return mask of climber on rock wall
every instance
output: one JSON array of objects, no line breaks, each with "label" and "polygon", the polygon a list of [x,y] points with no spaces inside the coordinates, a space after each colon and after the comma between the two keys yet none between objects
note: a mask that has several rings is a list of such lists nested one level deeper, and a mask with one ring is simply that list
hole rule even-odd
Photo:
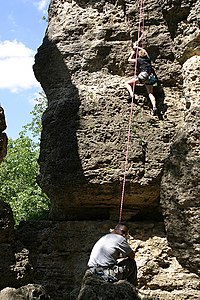
[{"label": "climber on rock wall", "polygon": [[[156,100],[153,94],[153,87],[157,82],[157,77],[152,67],[150,58],[146,50],[140,47],[138,47],[138,45],[139,39],[138,41],[134,43],[132,52],[131,53],[128,59],[128,62],[136,65],[138,75],[133,75],[135,76],[125,83],[125,85],[128,90],[130,94],[131,100],[134,98],[133,89],[133,85],[138,84],[144,84],[146,88],[147,92],[153,108],[152,113],[154,116],[157,113]],[[136,49],[138,49],[138,57],[136,57]]]},{"label": "climber on rock wall", "polygon": [[96,274],[106,281],[110,282],[114,282],[123,279],[127,279],[131,284],[136,285],[137,283],[137,268],[135,260],[135,253],[129,245],[126,239],[128,232],[128,228],[127,224],[123,223],[119,223],[112,232],[105,235],[98,240],[94,246],[91,253],[88,264],[89,270],[92,274]]}]

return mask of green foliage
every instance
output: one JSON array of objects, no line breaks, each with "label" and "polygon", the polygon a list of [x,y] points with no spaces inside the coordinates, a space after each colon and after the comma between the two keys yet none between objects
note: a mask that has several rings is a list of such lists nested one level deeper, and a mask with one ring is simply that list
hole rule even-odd
[{"label": "green foliage", "polygon": [[39,95],[41,96],[36,99],[35,100],[36,105],[35,103],[33,110],[29,113],[32,115],[32,121],[29,123],[23,126],[24,130],[23,131],[25,134],[30,133],[34,137],[39,138],[41,133],[42,127],[41,122],[41,118],[43,113],[47,107],[47,100],[45,95],[44,92],[40,92]]},{"label": "green foliage", "polygon": [[42,20],[48,22],[48,18],[44,15],[42,16]]},{"label": "green foliage", "polygon": [[41,190],[36,182],[36,178],[39,172],[39,167],[37,162],[39,151],[38,142],[33,141],[27,134],[31,133],[27,130],[30,129],[33,136],[38,137],[41,130],[40,120],[43,110],[46,106],[46,99],[44,96],[36,104],[31,114],[33,115],[33,119],[31,123],[24,126],[24,130],[20,132],[19,137],[15,140],[9,139],[7,155],[0,167],[0,180],[1,184],[0,189],[0,199],[10,204],[13,211],[14,217],[17,225],[22,220],[34,219],[44,217],[44,213],[47,213],[50,202],[48,198]]}]

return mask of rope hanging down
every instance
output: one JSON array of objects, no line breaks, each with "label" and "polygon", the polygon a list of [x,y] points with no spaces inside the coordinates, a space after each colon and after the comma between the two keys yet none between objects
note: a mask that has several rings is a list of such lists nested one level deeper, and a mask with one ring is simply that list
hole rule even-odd
[{"label": "rope hanging down", "polygon": [[[133,116],[133,104],[135,89],[135,81],[133,84],[132,90],[133,88],[133,95],[131,105],[129,121],[129,125],[127,139],[127,145],[125,159],[125,164],[123,181],[122,188],[121,199],[120,204],[119,223],[122,222],[122,216],[124,200],[125,188],[126,183],[126,179],[128,163],[129,146],[131,137],[131,128]],[[142,37],[142,49],[144,46],[144,0],[140,0],[140,10],[138,28],[138,38],[137,40],[139,41],[141,35]],[[137,70],[137,64],[138,52],[138,48],[136,48],[136,61],[134,69],[134,77],[136,76]]]}]

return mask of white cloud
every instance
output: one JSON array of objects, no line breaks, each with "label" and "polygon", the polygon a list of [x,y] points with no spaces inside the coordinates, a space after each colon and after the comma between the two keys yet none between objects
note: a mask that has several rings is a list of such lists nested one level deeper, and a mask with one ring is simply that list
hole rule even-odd
[{"label": "white cloud", "polygon": [[48,5],[50,1],[51,0],[40,0],[40,1],[36,3],[39,10],[42,11],[46,10]]},{"label": "white cloud", "polygon": [[8,89],[12,92],[18,92],[22,90],[40,86],[36,79],[35,79],[32,67],[34,63],[34,51],[23,44],[15,40],[13,41],[0,41],[0,89]]}]

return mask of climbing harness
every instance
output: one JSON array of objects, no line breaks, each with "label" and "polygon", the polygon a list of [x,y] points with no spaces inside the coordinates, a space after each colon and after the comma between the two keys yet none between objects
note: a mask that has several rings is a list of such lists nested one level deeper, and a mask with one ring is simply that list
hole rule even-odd
[{"label": "climbing harness", "polygon": [[[131,137],[131,128],[133,116],[133,104],[135,89],[135,81],[132,88],[133,94],[130,111],[129,123],[127,139],[127,144],[125,157],[125,161],[124,174],[122,188],[120,206],[119,219],[119,223],[122,222],[122,215],[123,211],[124,199],[125,191],[126,179],[128,164],[128,160],[129,148]],[[141,36],[142,38],[142,42],[141,40],[142,48],[144,47],[144,0],[140,0],[140,5],[139,3],[140,9],[138,27],[138,44]],[[136,61],[134,69],[134,77],[136,77],[137,67],[137,63],[138,53],[139,51],[137,47],[136,49],[136,58],[135,56]]]}]

